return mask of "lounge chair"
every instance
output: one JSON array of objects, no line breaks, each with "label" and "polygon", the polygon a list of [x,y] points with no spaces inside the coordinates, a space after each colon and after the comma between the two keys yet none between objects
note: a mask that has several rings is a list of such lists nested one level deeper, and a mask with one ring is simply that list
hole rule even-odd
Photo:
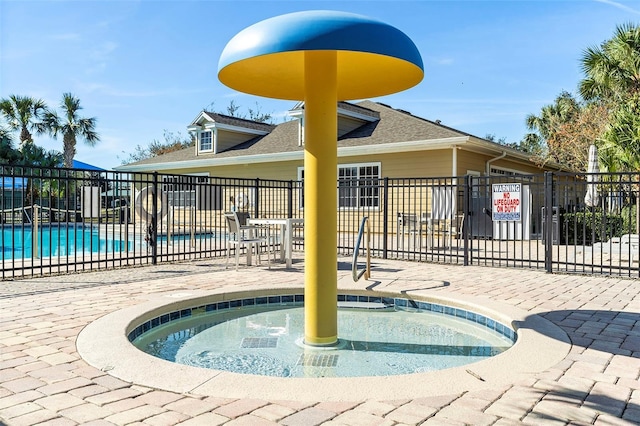
[{"label": "lounge chair", "polygon": [[615,254],[623,258],[627,255],[632,263],[635,257],[640,253],[640,234],[625,234],[620,237],[615,237],[606,242],[601,242],[593,244],[593,251],[596,253],[600,253]]}]

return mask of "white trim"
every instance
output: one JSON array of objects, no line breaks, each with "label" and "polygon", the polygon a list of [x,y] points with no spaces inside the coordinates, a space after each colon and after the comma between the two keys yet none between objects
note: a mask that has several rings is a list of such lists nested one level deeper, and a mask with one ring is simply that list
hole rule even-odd
[{"label": "white trim", "polygon": [[300,211],[304,211],[304,180],[303,178],[304,166],[298,166],[297,169],[297,181],[302,183],[301,189],[298,193],[298,210]]},{"label": "white trim", "polygon": [[294,110],[290,110],[287,112],[287,116],[288,116],[295,119],[299,119],[304,116],[304,109],[296,109]]},{"label": "white trim", "polygon": [[[173,179],[177,176],[162,176],[161,188],[166,197],[171,197],[169,203],[171,207],[182,208],[187,207],[187,201],[193,202],[192,206],[196,208],[200,205],[200,191],[196,190],[195,188],[186,190],[181,187],[186,183],[179,178],[186,177],[190,177],[207,178],[203,180],[197,178],[195,183],[209,183],[210,173],[206,171],[202,172],[197,172],[181,175],[174,181]],[[174,204],[177,198],[179,202],[178,204]]]},{"label": "white trim", "polygon": [[304,146],[304,115],[297,119],[298,121],[298,146]]},{"label": "white trim", "polygon": [[[359,169],[363,167],[377,167],[378,171],[377,181],[382,180],[382,162],[362,162],[360,163],[346,163],[337,165],[336,174],[336,194],[337,210],[356,210],[361,208],[360,206],[348,207],[340,206],[339,201],[340,192],[339,189],[340,169],[353,168],[358,169],[358,176],[359,174]],[[302,181],[304,186],[304,180],[302,176],[304,170],[304,166],[299,166],[297,169],[297,180]],[[374,206],[368,206],[367,208],[375,211],[379,211],[381,207],[380,193],[377,194],[378,205]],[[303,204],[300,199],[299,202],[300,210],[303,210]],[[356,195],[358,201],[361,199],[360,195]],[[301,197],[304,195],[302,192]]]},{"label": "white trim", "polygon": [[221,158],[198,158],[186,161],[179,161],[160,163],[152,163],[132,165],[125,165],[114,168],[114,170],[125,171],[138,171],[161,170],[182,169],[206,167],[213,167],[231,165],[238,165],[267,163],[279,161],[292,161],[304,159],[304,151],[297,151],[295,152],[265,154],[260,154],[248,156],[241,156]]},{"label": "white trim", "polygon": [[[348,147],[341,147],[337,149],[339,159],[344,157],[378,154],[435,150],[447,149],[457,145],[462,149],[476,147],[501,152],[505,150],[495,146],[495,144],[476,139],[469,136],[456,137],[380,144]],[[193,160],[118,166],[113,170],[124,171],[139,171],[180,169],[199,167],[211,167],[233,165],[240,165],[287,161],[300,161],[304,159],[304,150],[300,151],[247,155],[219,158],[197,158]],[[518,152],[514,150],[507,150],[511,157],[528,160],[527,154]]]},{"label": "white trim", "polygon": [[[205,128],[198,131],[197,136],[197,154],[202,153],[208,153],[215,152],[214,134],[214,130],[208,129]],[[210,140],[211,148],[207,149],[202,149],[202,134],[205,133],[210,133]]]},{"label": "white trim", "polygon": [[[355,168],[359,171],[357,173],[358,179],[360,176],[360,169],[364,167],[377,167],[378,171],[378,175],[376,179],[379,181],[382,179],[382,162],[363,162],[361,163],[352,163],[338,164],[336,182],[337,180],[337,191],[336,195],[337,199],[337,206],[338,210],[357,210],[361,208],[359,205],[353,207],[345,206],[340,206],[340,202],[339,198],[340,194],[339,175],[340,169]],[[367,206],[367,208],[378,212],[381,207],[380,191],[376,197],[378,204],[375,206]],[[357,203],[359,204],[361,197],[359,193],[355,195]],[[364,199],[372,199],[372,197],[366,197],[365,195]]]},{"label": "white trim", "polygon": [[380,118],[369,115],[363,114],[357,112],[342,108],[338,108],[338,113],[339,117],[340,115],[368,122],[371,122],[380,121]]},{"label": "white trim", "polygon": [[203,126],[207,129],[214,129],[223,130],[231,132],[246,134],[261,135],[265,135],[269,133],[269,131],[255,129],[239,126],[230,125],[216,122],[212,122],[208,123]]},{"label": "white trim", "polygon": [[451,176],[457,176],[457,153],[458,147],[454,145],[452,148],[452,172]]},{"label": "white trim", "polygon": [[503,171],[516,174],[528,175],[532,175],[534,173],[529,172],[525,172],[520,170],[497,166],[490,166],[490,175],[491,176],[495,175],[491,172],[493,170]]},{"label": "white trim", "polygon": [[[342,116],[352,118],[367,122],[372,122],[379,121],[380,118],[350,110],[339,106],[338,103],[337,112],[338,117]],[[287,115],[294,118],[297,118],[304,115],[304,107],[303,109],[304,102],[300,102],[287,112]],[[353,104],[351,105],[358,106]]]},{"label": "white trim", "polygon": [[[339,170],[342,166],[342,168],[363,167],[366,167],[371,166],[378,167],[381,175],[381,171],[382,163],[377,161],[368,161],[370,162],[348,163],[338,163],[338,168],[336,178],[339,178]],[[378,178],[381,179],[380,175]]]},{"label": "white trim", "polygon": [[206,114],[204,110],[202,111],[201,111],[191,123],[188,127],[195,126],[200,126],[199,121],[203,118],[206,120],[210,120],[210,117]]},{"label": "white trim", "polygon": [[429,150],[436,150],[450,148],[459,143],[465,143],[469,141],[469,136],[415,141],[388,143],[384,144],[357,146],[351,147],[338,147],[338,156],[353,156],[371,154],[380,154]]},{"label": "white trim", "polygon": [[[290,152],[261,154],[218,158],[201,158],[185,161],[119,166],[114,170],[133,171],[166,170],[199,167],[211,167],[231,165],[238,165],[300,160],[304,160],[304,150]],[[468,142],[469,136],[428,140],[370,145],[338,148],[338,158],[371,154],[380,154],[402,152],[409,152],[421,150],[434,150],[448,148],[455,144]]]}]

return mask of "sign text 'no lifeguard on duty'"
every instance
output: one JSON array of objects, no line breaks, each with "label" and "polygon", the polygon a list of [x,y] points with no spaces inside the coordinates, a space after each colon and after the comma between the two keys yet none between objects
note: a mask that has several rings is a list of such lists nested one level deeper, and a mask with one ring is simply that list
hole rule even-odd
[{"label": "sign text 'no lifeguard on duty'", "polygon": [[492,184],[492,221],[521,221],[521,183],[503,183],[501,184]]}]

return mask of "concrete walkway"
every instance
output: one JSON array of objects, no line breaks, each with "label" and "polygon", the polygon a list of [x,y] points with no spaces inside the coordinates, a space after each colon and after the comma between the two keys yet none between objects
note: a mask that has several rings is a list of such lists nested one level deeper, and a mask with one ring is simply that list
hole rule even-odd
[{"label": "concrete walkway", "polygon": [[[593,424],[597,425],[640,424],[640,280],[546,274],[534,271],[373,260],[373,278],[361,286],[375,286],[379,279],[397,286],[396,291],[426,289],[440,296],[453,298],[478,297],[542,316],[564,330],[573,343],[563,360],[542,372],[514,378],[513,383],[478,390],[409,399],[397,399],[393,394],[378,400],[310,401],[247,399],[170,392],[123,381],[86,363],[76,351],[76,338],[85,326],[106,314],[142,303],[151,295],[180,291],[206,291],[227,287],[234,290],[303,285],[303,262],[298,259],[290,270],[277,263],[269,270],[264,266],[225,270],[223,261],[214,260],[4,282],[0,283],[0,421],[8,425],[112,425],[221,425],[404,425],[429,424],[440,425]],[[348,259],[344,259],[338,274],[341,282],[349,280]]]}]

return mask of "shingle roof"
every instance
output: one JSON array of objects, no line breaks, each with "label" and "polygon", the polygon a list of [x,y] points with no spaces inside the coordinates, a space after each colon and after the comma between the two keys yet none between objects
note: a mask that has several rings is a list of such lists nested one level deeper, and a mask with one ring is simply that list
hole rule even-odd
[{"label": "shingle roof", "polygon": [[240,127],[268,132],[277,126],[275,125],[266,123],[258,122],[251,120],[235,117],[230,116],[213,112],[203,111],[204,114],[208,116],[211,121],[215,121],[217,123],[225,124]]},{"label": "shingle roof", "polygon": [[[374,117],[379,114],[380,119],[366,124],[344,135],[338,139],[338,147],[361,146],[439,139],[471,135],[413,115],[405,111],[394,109],[386,105],[366,100],[358,102],[353,109]],[[271,132],[264,136],[259,136],[219,153],[213,154],[201,154],[197,156],[193,147],[132,163],[138,165],[170,162],[191,161],[201,159],[238,157],[242,156],[303,151],[303,146],[298,145],[298,120],[292,120],[272,127]],[[263,124],[214,113],[205,113],[217,121],[224,120],[231,125],[232,121],[246,126],[250,123]]]},{"label": "shingle roof", "polygon": [[380,114],[380,121],[369,123],[354,130],[339,139],[338,146],[357,146],[387,143],[402,142],[437,139],[470,135],[410,114],[405,111],[397,110],[383,104],[367,101],[362,101],[357,105],[376,111]]}]

